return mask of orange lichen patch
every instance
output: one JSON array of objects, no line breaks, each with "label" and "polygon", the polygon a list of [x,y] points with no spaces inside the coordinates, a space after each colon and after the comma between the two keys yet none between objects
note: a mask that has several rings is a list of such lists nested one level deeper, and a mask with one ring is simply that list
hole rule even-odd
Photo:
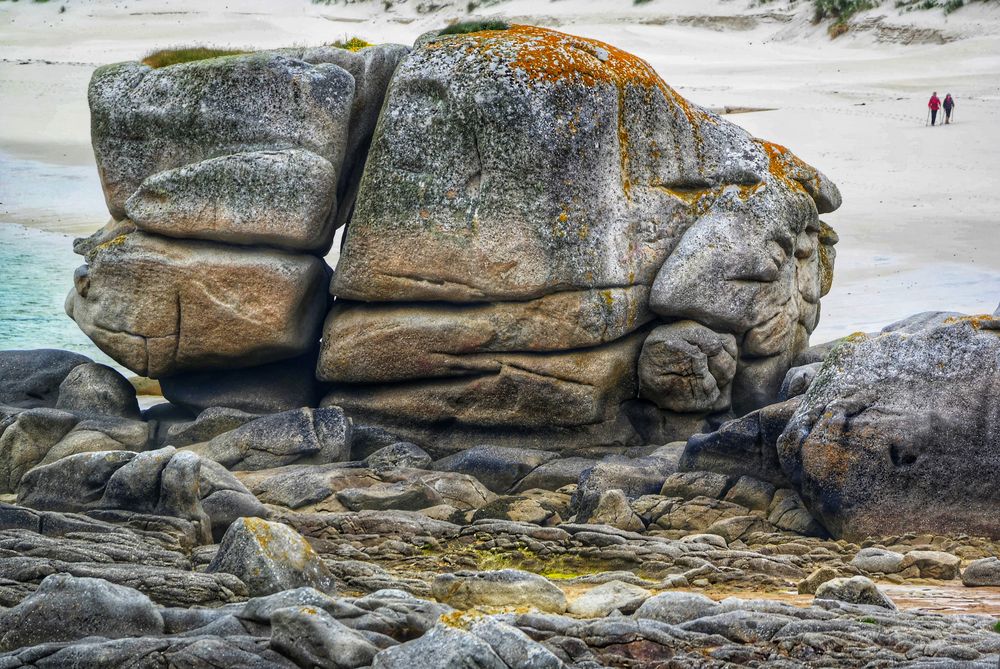
[{"label": "orange lichen patch", "polygon": [[630,198],[631,184],[628,174],[629,140],[624,118],[626,89],[645,89],[649,103],[653,91],[659,91],[672,106],[686,117],[691,129],[699,155],[702,141],[700,127],[704,122],[717,123],[711,115],[697,109],[664,82],[651,66],[641,58],[605,43],[534,26],[514,25],[506,30],[487,30],[453,36],[428,43],[425,48],[432,50],[460,50],[467,53],[474,52],[487,59],[504,62],[511,70],[524,74],[530,82],[571,83],[587,87],[603,84],[615,86],[618,91],[618,131],[621,154],[623,189]]},{"label": "orange lichen patch", "polygon": [[768,155],[769,161],[769,172],[778,179],[794,189],[804,192],[812,197],[820,191],[820,180],[817,171],[795,155],[785,147],[766,140],[756,139],[756,141]]},{"label": "orange lichen patch", "polygon": [[438,622],[447,626],[458,629],[466,630],[475,622],[485,617],[485,613],[474,610],[465,611],[461,610],[455,610],[455,611],[441,615]]},{"label": "orange lichen patch", "polygon": [[950,317],[945,320],[945,324],[953,324],[963,322],[968,322],[974,329],[984,329],[995,330],[1000,329],[1000,318],[991,314],[977,314],[966,316]]},{"label": "orange lichen patch", "polygon": [[756,184],[750,185],[736,184],[737,191],[737,195],[741,200],[746,201],[752,197],[761,189],[765,187],[765,183],[761,182]]},{"label": "orange lichen patch", "polygon": [[765,186],[761,183],[749,185],[737,184],[724,184],[719,186],[702,188],[678,188],[652,182],[649,187],[671,196],[690,207],[692,215],[701,216],[729,189],[735,189],[736,197],[743,201],[747,201]]},{"label": "orange lichen patch", "polygon": [[720,193],[720,188],[677,188],[655,183],[648,185],[654,189],[669,195],[683,202],[689,206],[695,206],[708,196],[716,196]]}]

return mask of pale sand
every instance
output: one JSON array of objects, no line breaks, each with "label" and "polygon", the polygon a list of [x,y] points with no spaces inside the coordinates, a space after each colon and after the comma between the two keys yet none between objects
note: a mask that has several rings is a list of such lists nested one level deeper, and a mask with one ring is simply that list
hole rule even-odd
[{"label": "pale sand", "polygon": [[[914,35],[914,28],[933,27],[953,41],[946,44],[883,44],[871,30],[830,40],[822,27],[811,26],[804,6],[789,20],[746,20],[784,2],[753,9],[749,0],[657,0],[635,7],[627,0],[567,0],[545,3],[534,0],[513,0],[482,10],[548,25],[615,44],[645,57],[672,86],[694,101],[710,107],[743,106],[775,110],[729,117],[755,134],[784,144],[834,178],[844,195],[844,207],[824,218],[841,234],[834,290],[823,302],[823,317],[814,342],[860,330],[871,331],[899,317],[923,310],[992,311],[1000,297],[1000,49],[1000,7],[973,6],[944,18],[938,11],[897,15],[893,8],[867,14]],[[459,1],[431,16],[416,14],[414,1],[386,14],[380,2],[326,6],[302,0],[268,0],[221,3],[180,0],[129,2],[66,2],[67,12],[58,14],[59,3],[0,3],[0,220],[78,234],[93,229],[107,220],[90,151],[86,87],[92,68],[99,64],[140,57],[152,49],[191,43],[258,48],[322,43],[357,34],[372,41],[411,42],[419,34],[464,13],[465,1]],[[956,125],[925,128],[926,99],[933,89],[957,96]]]}]

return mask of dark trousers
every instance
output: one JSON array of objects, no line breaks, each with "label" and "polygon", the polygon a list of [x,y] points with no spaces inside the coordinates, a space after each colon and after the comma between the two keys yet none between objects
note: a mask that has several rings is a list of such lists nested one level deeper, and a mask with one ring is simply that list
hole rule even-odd
[{"label": "dark trousers", "polygon": [[936,118],[938,111],[933,109],[930,111],[931,115],[931,126],[935,125],[936,121]]},{"label": "dark trousers", "polygon": [[946,122],[950,122],[950,118],[952,114],[952,108],[945,107],[944,109],[945,113],[945,120]]}]

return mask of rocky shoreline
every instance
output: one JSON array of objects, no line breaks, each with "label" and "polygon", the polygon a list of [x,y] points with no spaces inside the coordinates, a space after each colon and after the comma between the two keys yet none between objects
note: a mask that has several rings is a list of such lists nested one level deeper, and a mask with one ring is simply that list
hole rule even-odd
[{"label": "rocky shoreline", "polygon": [[[102,450],[69,456],[29,468],[0,510],[0,667],[249,666],[401,667],[434,654],[442,667],[851,666],[992,667],[1000,655],[999,610],[945,615],[899,609],[881,589],[887,586],[1000,588],[1000,542],[983,538],[912,533],[854,542],[831,539],[794,491],[757,478],[706,471],[677,471],[709,453],[704,434],[683,442],[590,461],[537,450],[481,446],[436,461],[413,443],[399,442],[376,448],[360,461],[351,458],[378,445],[370,430],[351,424],[336,410],[306,409],[259,417],[231,409],[209,409],[193,420],[170,422],[151,409],[136,419],[134,390],[109,368],[50,352],[48,373],[38,367],[44,352],[31,353],[35,375],[18,375],[18,391],[62,408],[8,409],[0,444],[5,460],[43,442],[43,426],[80,420],[58,442],[106,439],[142,424],[164,447],[136,451]],[[12,373],[26,353],[3,353],[4,401],[13,402]],[[342,462],[306,464],[319,453]]]},{"label": "rocky shoreline", "polygon": [[[632,667],[994,667],[1000,659],[1000,609],[943,614],[896,606],[887,586],[1000,589],[1000,491],[992,479],[1000,460],[1000,321],[997,316],[926,312],[871,333],[809,347],[833,273],[837,234],[820,218],[841,204],[837,186],[794,154],[682,99],[640,59],[606,44],[528,26],[462,25],[422,36],[414,46],[296,49],[219,57],[162,67],[129,62],[98,69],[90,87],[95,152],[113,221],[74,248],[87,261],[74,275],[66,312],[115,361],[158,381],[168,401],[140,410],[134,385],[113,368],[57,350],[0,351],[0,667]],[[323,259],[341,225],[348,229],[339,265],[329,269]]]}]

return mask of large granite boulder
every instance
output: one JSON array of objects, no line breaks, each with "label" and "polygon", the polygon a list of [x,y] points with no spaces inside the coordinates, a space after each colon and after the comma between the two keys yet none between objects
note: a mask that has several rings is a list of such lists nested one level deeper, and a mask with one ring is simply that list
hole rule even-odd
[{"label": "large granite boulder", "polygon": [[264,147],[306,149],[338,167],[345,156],[348,122],[355,84],[353,77],[340,67],[330,64],[314,65],[283,55],[266,52],[236,57],[208,59],[156,69],[134,61],[100,67],[92,77],[89,92],[93,144],[98,167],[110,211],[117,220],[126,217],[125,203],[150,175],[216,157]]},{"label": "large granite boulder", "polygon": [[[176,377],[166,391],[187,406],[217,405],[250,410],[278,410],[319,403],[313,375],[282,374],[266,367],[270,363],[315,356],[322,317],[328,307],[324,289],[329,270],[320,258],[329,250],[336,228],[349,218],[369,143],[390,76],[408,48],[386,44],[357,52],[329,47],[291,49],[214,58],[157,68],[136,62],[103,66],[94,73],[89,90],[94,151],[107,202],[114,219],[105,229],[74,246],[89,262],[77,271],[66,311],[104,351],[132,371],[155,378]],[[298,390],[290,390],[287,382],[276,388],[274,401],[261,397],[260,384],[292,377]],[[247,369],[248,373],[200,385],[198,373]],[[231,386],[245,381],[258,387],[241,394]]]},{"label": "large granite boulder", "polygon": [[850,336],[832,351],[776,445],[781,465],[814,515],[836,537],[852,540],[910,532],[950,533],[1000,537],[1000,519],[997,515],[1000,493],[993,475],[1000,464],[1000,322],[991,316],[955,317],[908,332],[891,332],[875,336]]},{"label": "large granite boulder", "polygon": [[76,271],[75,287],[67,298],[66,312],[101,349],[134,372],[153,377],[213,368],[244,367],[301,355],[314,346],[326,304],[323,287],[327,275],[324,262],[316,257],[260,248],[243,249],[200,241],[172,240],[137,231],[98,246],[87,257],[87,264]]},{"label": "large granite boulder", "polygon": [[479,442],[570,452],[609,452],[644,441],[663,444],[707,428],[712,415],[755,408],[773,399],[794,356],[804,348],[817,321],[819,299],[830,287],[836,235],[817,218],[840,204],[834,184],[783,148],[754,138],[740,128],[680,98],[645,62],[611,46],[539,28],[514,26],[501,30],[424,38],[396,71],[388,91],[331,291],[339,299],[326,323],[317,376],[335,384],[326,402],[417,443],[439,457]]}]

